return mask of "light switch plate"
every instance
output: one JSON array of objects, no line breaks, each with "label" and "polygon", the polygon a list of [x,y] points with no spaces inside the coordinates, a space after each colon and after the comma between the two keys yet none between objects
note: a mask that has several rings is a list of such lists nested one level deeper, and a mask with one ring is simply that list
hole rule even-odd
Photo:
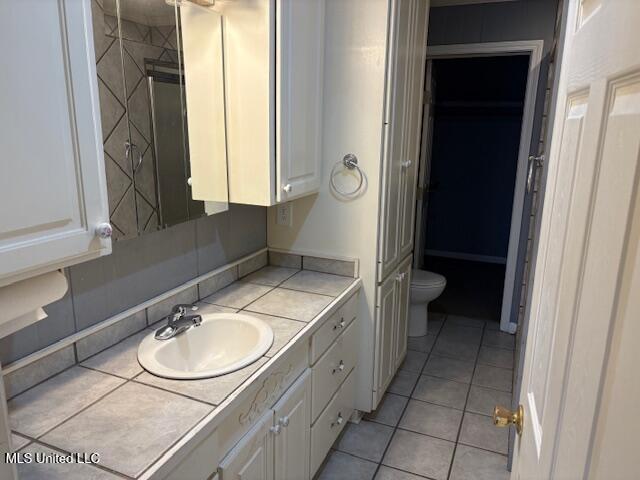
[{"label": "light switch plate", "polygon": [[276,221],[277,225],[289,227],[293,226],[292,225],[292,211],[293,207],[291,202],[287,202],[282,204],[278,204],[276,208]]}]

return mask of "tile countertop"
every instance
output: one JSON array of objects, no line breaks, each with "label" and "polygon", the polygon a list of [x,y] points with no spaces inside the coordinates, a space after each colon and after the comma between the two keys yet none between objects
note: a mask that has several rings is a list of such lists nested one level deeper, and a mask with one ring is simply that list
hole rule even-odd
[{"label": "tile countertop", "polygon": [[199,304],[199,313],[244,311],[265,320],[274,330],[274,343],[268,352],[256,362],[240,370],[220,377],[198,380],[173,380],[157,377],[143,370],[137,360],[137,348],[141,340],[152,332],[154,325],[132,336],[13,398],[8,404],[14,447],[26,452],[99,452],[100,458],[98,466],[74,464],[19,464],[19,478],[40,478],[46,469],[47,478],[136,478],[149,475],[171,459],[173,450],[179,442],[182,448],[187,440],[200,441],[194,432],[215,423],[215,418],[248,386],[271,366],[275,358],[310,336],[349,293],[359,288],[360,279],[291,268],[267,266],[204,298]]}]

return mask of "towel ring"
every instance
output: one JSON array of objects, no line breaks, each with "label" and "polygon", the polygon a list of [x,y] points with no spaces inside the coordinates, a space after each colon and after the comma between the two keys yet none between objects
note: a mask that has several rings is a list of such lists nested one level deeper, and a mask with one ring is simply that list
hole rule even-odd
[{"label": "towel ring", "polygon": [[[331,171],[330,178],[330,184],[333,190],[334,190],[339,194],[345,197],[353,196],[359,192],[364,182],[364,175],[358,164],[358,158],[353,154],[349,153],[344,156],[342,160],[335,163]],[[359,177],[359,181],[357,187],[353,190],[349,192],[345,192],[339,189],[336,185],[334,179],[337,172],[337,168],[341,165],[350,170],[356,170]]]}]

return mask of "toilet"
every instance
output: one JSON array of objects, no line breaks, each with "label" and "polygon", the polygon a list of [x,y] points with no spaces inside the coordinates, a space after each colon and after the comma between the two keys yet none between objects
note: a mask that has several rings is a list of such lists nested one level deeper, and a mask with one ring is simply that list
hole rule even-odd
[{"label": "toilet", "polygon": [[408,329],[408,335],[412,337],[417,336],[423,336],[427,334],[428,304],[442,294],[446,284],[446,278],[439,274],[429,271],[414,269],[412,272],[410,295],[410,311]]}]

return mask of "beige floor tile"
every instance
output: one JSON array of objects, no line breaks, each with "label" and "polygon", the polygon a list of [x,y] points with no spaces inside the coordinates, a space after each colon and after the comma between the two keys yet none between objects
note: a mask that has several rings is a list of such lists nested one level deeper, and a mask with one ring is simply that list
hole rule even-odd
[{"label": "beige floor tile", "polygon": [[464,383],[471,383],[474,367],[474,363],[447,357],[439,356],[432,354],[426,364],[423,371],[424,374],[456,381]]},{"label": "beige floor tile", "polygon": [[483,328],[485,324],[485,319],[456,315],[451,315],[451,314],[447,316],[447,323],[467,327]]},{"label": "beige floor tile", "polygon": [[427,403],[417,400],[411,400],[400,422],[399,427],[408,430],[455,442],[463,413],[462,411],[438,405]]},{"label": "beige floor tile", "polygon": [[505,368],[512,369],[514,364],[514,351],[500,348],[482,346],[478,356],[478,363],[481,364]]},{"label": "beige floor tile", "polygon": [[492,418],[487,416],[466,412],[464,415],[459,441],[460,443],[499,453],[506,454],[508,446],[508,428],[499,428],[494,425]]},{"label": "beige floor tile", "polygon": [[323,467],[316,480],[371,480],[376,472],[377,464],[363,459],[357,458],[351,455],[337,451],[331,451]]},{"label": "beige floor tile", "polygon": [[457,341],[439,337],[436,342],[431,352],[436,355],[445,356],[461,360],[475,362],[480,345],[464,343]]},{"label": "beige floor tile", "polygon": [[406,472],[382,465],[381,465],[375,477],[375,480],[424,480],[425,477],[419,476]]},{"label": "beige floor tile", "polygon": [[503,391],[508,392],[512,390],[513,370],[478,364],[476,367],[472,382],[473,384],[486,387],[492,388]]},{"label": "beige floor tile", "polygon": [[391,426],[396,426],[400,419],[408,401],[408,397],[390,393],[386,393],[375,411],[372,412],[365,415],[365,419]]},{"label": "beige floor tile", "polygon": [[421,373],[423,367],[426,362],[428,355],[427,353],[418,352],[416,351],[408,350],[405,359],[399,368],[402,370],[419,373]]},{"label": "beige floor tile", "polygon": [[463,445],[458,445],[456,451],[451,473],[450,480],[508,480],[511,473],[507,471],[507,457],[503,455],[474,448]]},{"label": "beige floor tile", "polygon": [[391,382],[387,390],[388,392],[398,394],[398,395],[409,396],[411,393],[418,379],[419,375],[418,373],[410,372],[399,370]]},{"label": "beige floor tile", "polygon": [[515,336],[511,334],[504,332],[494,330],[486,329],[483,336],[482,343],[483,345],[501,348],[504,348],[513,350],[515,346]]},{"label": "beige floor tile", "polygon": [[362,420],[359,424],[349,423],[334,447],[335,449],[361,458],[379,463],[389,442],[393,433],[393,428],[388,426],[373,422]]},{"label": "beige floor tile", "polygon": [[426,334],[428,335],[416,337],[408,337],[408,350],[411,350],[420,352],[429,353],[433,347],[436,340],[436,335]]},{"label": "beige floor tile", "polygon": [[454,449],[454,443],[432,437],[402,430],[396,430],[382,463],[387,466],[431,478],[435,480],[446,480]]},{"label": "beige floor tile", "polygon": [[464,407],[469,388],[468,384],[453,381],[425,375],[421,375],[412,397],[421,400],[437,404],[462,410]]},{"label": "beige floor tile", "polygon": [[508,407],[511,405],[511,393],[499,391],[494,389],[486,388],[475,385],[472,385],[469,393],[469,397],[467,403],[466,410],[470,412],[486,415],[492,415],[496,405],[500,405]]},{"label": "beige floor tile", "polygon": [[439,339],[443,339],[455,342],[477,345],[479,345],[482,337],[482,329],[474,327],[463,326],[447,322],[443,327],[439,335]]}]

